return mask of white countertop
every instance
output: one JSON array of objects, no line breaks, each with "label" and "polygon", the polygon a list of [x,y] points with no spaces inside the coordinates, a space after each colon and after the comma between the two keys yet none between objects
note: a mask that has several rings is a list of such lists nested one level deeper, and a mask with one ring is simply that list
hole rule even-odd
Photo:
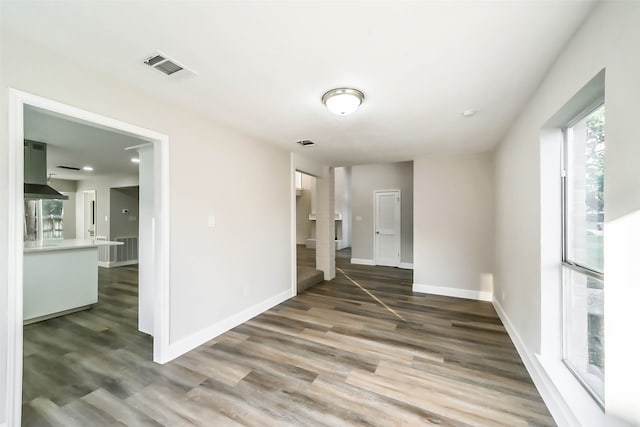
[{"label": "white countertop", "polygon": [[69,239],[62,240],[29,241],[24,241],[24,253],[28,253],[48,251],[52,251],[69,250],[95,247],[102,246],[110,246],[123,245],[124,243],[120,242],[101,240]]}]

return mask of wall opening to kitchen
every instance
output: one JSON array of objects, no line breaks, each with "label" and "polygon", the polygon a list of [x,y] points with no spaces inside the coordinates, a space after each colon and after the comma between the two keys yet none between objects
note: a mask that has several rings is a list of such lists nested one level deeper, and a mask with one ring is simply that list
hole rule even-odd
[{"label": "wall opening to kitchen", "polygon": [[[104,214],[101,209],[109,210],[108,196],[101,200],[99,178],[89,187],[76,186],[76,192],[67,188],[58,195],[43,196],[41,200],[69,200],[69,194],[74,193],[76,207],[75,212],[67,206],[68,215],[64,215],[64,207],[54,202],[48,204],[46,213],[38,193],[57,190],[46,190],[54,179],[63,181],[64,176],[46,176],[42,191],[33,185],[27,190],[25,176],[26,119],[34,110],[52,118],[63,119],[108,133],[114,133],[137,141],[144,148],[147,165],[152,164],[150,180],[146,177],[147,186],[146,191],[152,195],[150,208],[138,220],[149,224],[152,232],[147,238],[151,240],[145,247],[152,252],[147,257],[147,280],[154,287],[145,297],[152,308],[152,324],[146,332],[154,335],[149,347],[149,357],[160,364],[168,359],[168,274],[169,220],[168,197],[169,191],[168,172],[168,136],[10,88],[9,126],[9,223],[13,224],[8,233],[9,268],[7,272],[9,286],[7,290],[9,327],[9,345],[7,352],[8,385],[7,390],[9,419],[19,423],[22,399],[23,330],[26,272],[38,271],[43,258],[39,258],[33,265],[29,263],[47,252],[56,252],[65,259],[54,260],[47,258],[48,266],[59,272],[61,263],[69,263],[69,281],[82,274],[72,274],[85,265],[96,264],[93,274],[98,275],[97,254],[90,253],[101,232],[100,221],[109,222],[110,213]],[[84,191],[95,190],[92,206],[94,224],[92,237],[87,226],[89,240],[73,226],[65,227],[65,220],[84,218]],[[34,239],[25,243],[26,231],[25,196],[36,201],[34,215],[39,212],[38,224],[40,228]],[[59,145],[53,152],[50,166],[57,167],[60,157],[70,153]],[[64,353],[66,349],[55,346],[51,348],[24,347],[25,355],[37,350]],[[100,321],[84,325],[99,331],[111,322],[104,315]],[[89,172],[96,171],[95,166],[84,165],[58,169]],[[131,182],[126,180],[105,185],[106,189],[130,186]],[[42,281],[56,283],[57,275],[37,278],[36,283]],[[75,245],[78,252],[73,254],[59,246]],[[97,151],[94,157],[98,163],[104,156]],[[126,156],[138,158],[137,152],[133,149]],[[29,257],[35,257],[27,263],[26,253],[29,245]],[[57,287],[53,286],[48,291],[54,294]],[[82,325],[83,319],[76,320],[75,325]],[[45,213],[50,216],[44,222]],[[74,330],[73,325],[66,332]]]}]

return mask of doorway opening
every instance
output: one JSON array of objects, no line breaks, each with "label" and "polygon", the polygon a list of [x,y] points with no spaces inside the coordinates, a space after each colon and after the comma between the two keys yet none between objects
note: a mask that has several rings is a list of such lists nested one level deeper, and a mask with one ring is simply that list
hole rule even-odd
[{"label": "doorway opening", "polygon": [[[151,222],[153,231],[153,252],[150,267],[153,271],[154,298],[149,302],[153,307],[154,316],[153,329],[153,360],[162,364],[168,360],[169,350],[168,285],[169,269],[169,226],[168,137],[149,130],[14,89],[9,89],[9,217],[8,250],[7,293],[9,326],[8,330],[7,365],[7,414],[11,425],[19,425],[21,420],[23,351],[23,271],[24,261],[23,250],[24,228],[24,161],[23,142],[25,138],[25,110],[30,109],[39,109],[54,117],[59,117],[100,129],[141,140],[153,147],[153,161],[154,165],[153,186],[154,202],[150,217],[140,219]],[[83,193],[81,217],[87,237],[96,238],[96,213],[99,206],[96,202],[97,196],[87,193],[86,200]],[[84,231],[77,238],[85,236]],[[86,227],[90,221],[93,226]]]},{"label": "doorway opening", "polygon": [[86,190],[82,192],[83,199],[82,212],[83,223],[82,224],[82,234],[85,239],[94,239],[96,235],[96,190]]},{"label": "doorway opening", "polygon": [[300,293],[324,280],[324,273],[316,269],[316,185],[317,179],[313,176],[299,171],[295,171],[296,195],[296,262],[297,272],[296,277],[297,289],[297,293]]}]

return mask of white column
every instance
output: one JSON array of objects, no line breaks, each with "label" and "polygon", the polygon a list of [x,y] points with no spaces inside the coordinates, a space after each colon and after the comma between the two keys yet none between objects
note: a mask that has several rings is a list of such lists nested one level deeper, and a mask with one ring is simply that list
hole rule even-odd
[{"label": "white column", "polygon": [[154,298],[155,292],[154,285],[155,281],[154,254],[155,249],[153,220],[155,203],[154,198],[154,146],[150,144],[138,149],[139,161],[139,251],[138,255],[139,267],[139,313],[138,328],[142,332],[153,335],[154,323]]},{"label": "white column", "polygon": [[317,178],[316,183],[316,268],[324,272],[324,280],[330,280],[335,277],[335,242],[334,199],[335,188],[334,175],[334,168],[324,166],[322,176]]}]

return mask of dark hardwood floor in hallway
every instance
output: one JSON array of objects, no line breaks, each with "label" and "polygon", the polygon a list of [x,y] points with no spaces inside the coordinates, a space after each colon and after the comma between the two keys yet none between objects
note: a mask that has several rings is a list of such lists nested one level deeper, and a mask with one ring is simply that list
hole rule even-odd
[{"label": "dark hardwood floor in hallway", "polygon": [[105,425],[228,426],[357,426],[480,425],[488,426],[555,425],[490,303],[411,293],[412,271],[392,268],[350,265],[344,251],[337,256],[337,266],[342,270],[332,282],[324,282],[262,314],[164,366],[151,363],[151,338],[137,331],[137,273],[136,268],[100,269],[100,301],[94,309],[25,327],[25,364],[23,426],[101,426]]}]

